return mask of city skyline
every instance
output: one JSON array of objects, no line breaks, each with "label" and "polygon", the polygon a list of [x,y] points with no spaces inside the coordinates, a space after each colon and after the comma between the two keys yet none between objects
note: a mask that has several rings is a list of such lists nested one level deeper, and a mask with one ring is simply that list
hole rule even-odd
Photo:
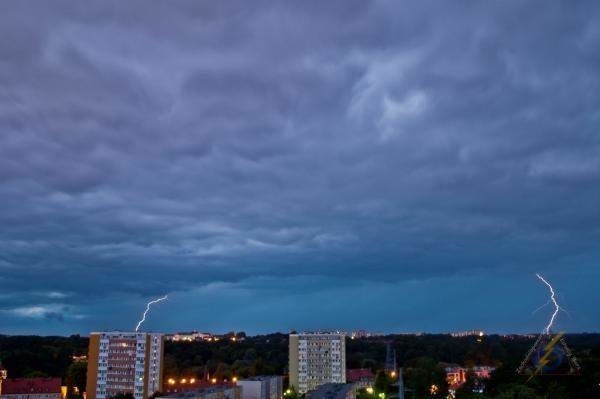
[{"label": "city skyline", "polygon": [[[242,330],[250,334],[328,329],[440,333],[477,329],[492,333],[540,333],[556,315],[553,331],[600,332],[598,292],[600,285],[600,81],[598,56],[600,4],[595,2],[504,2],[498,3],[348,0],[327,2],[141,2],[5,1],[0,19],[0,334],[85,335],[92,331],[133,330],[141,319],[143,331]],[[553,285],[561,310],[549,302],[549,289],[536,275]],[[169,296],[153,306],[143,318],[148,301]]]}]

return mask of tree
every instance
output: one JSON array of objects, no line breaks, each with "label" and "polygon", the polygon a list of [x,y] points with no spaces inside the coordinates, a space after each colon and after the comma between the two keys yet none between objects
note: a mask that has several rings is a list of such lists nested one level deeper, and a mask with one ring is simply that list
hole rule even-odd
[{"label": "tree", "polygon": [[374,386],[375,393],[383,393],[388,394],[391,390],[391,385],[393,382],[391,377],[384,371],[379,371],[376,375]]},{"label": "tree", "polygon": [[68,388],[67,395],[67,399],[77,399],[82,397],[82,392],[84,392],[86,387],[87,369],[87,362],[76,362],[71,364],[67,370],[65,381]]},{"label": "tree", "polygon": [[569,394],[567,388],[554,381],[553,380],[548,387],[547,393],[546,395],[546,399],[569,399]]},{"label": "tree", "polygon": [[542,399],[542,397],[537,395],[534,389],[524,385],[518,384],[512,384],[502,388],[502,392],[498,395],[493,398],[496,399]]},{"label": "tree", "polygon": [[289,386],[289,388],[285,391],[283,395],[284,399],[300,399],[300,395],[297,392],[294,386]]},{"label": "tree", "polygon": [[429,398],[441,399],[446,397],[448,393],[448,385],[446,379],[446,374],[443,368],[438,365],[436,361],[428,357],[421,357],[412,362],[412,367],[406,368],[406,387],[412,390],[414,399]]}]

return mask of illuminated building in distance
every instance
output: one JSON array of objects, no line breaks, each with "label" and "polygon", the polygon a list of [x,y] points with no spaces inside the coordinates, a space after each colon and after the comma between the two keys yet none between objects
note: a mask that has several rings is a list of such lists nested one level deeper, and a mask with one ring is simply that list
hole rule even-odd
[{"label": "illuminated building in distance", "polygon": [[161,390],[163,375],[163,355],[164,347],[162,334],[139,332],[102,332],[90,334],[89,345],[86,399],[109,399],[120,393],[131,393],[135,399],[147,399],[153,394]]},{"label": "illuminated building in distance", "polygon": [[346,383],[346,364],[345,335],[337,333],[306,333],[296,334],[289,335],[289,384],[301,394],[327,383]]}]

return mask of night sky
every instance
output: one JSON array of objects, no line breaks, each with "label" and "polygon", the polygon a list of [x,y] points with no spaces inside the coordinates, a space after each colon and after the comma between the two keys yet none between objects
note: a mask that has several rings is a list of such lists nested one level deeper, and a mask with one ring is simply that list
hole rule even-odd
[{"label": "night sky", "polygon": [[0,13],[0,334],[67,334],[116,329],[133,329],[147,301],[168,293],[169,300],[156,305],[143,328],[156,331],[245,331],[251,334],[294,329],[365,329],[384,332],[444,332],[477,328],[492,332],[540,332],[553,311],[551,305],[534,312],[549,299],[549,290],[534,276],[537,271],[555,285],[561,305],[556,331],[600,331],[600,6],[599,2],[481,1],[168,1],[34,2],[2,1]]}]

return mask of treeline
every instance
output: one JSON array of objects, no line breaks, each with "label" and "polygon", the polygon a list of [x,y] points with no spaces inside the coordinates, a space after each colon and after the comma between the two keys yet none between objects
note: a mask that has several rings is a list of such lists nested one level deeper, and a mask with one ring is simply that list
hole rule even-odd
[{"label": "treeline", "polygon": [[222,340],[215,342],[200,341],[196,342],[167,342],[165,346],[165,376],[193,376],[197,378],[202,378],[207,374],[220,380],[235,377],[245,377],[263,374],[283,374],[287,373],[288,351],[288,335],[276,333],[262,336],[247,337],[242,341],[233,342],[229,340]]},{"label": "treeline", "polygon": [[46,337],[34,336],[0,336],[0,360],[9,373],[9,378],[28,377],[57,377],[66,378],[69,367],[73,362],[73,356],[87,355],[88,347],[88,338],[77,335],[73,335],[69,337],[58,337],[50,336]]},{"label": "treeline", "polygon": [[[387,342],[395,350],[398,364],[405,368],[405,383],[409,392],[406,397],[420,399],[422,392],[435,382],[440,392],[444,392],[443,371],[439,363],[455,363],[464,366],[484,365],[495,366],[497,370],[486,384],[488,394],[473,396],[465,389],[458,393],[460,398],[479,399],[513,397],[517,398],[600,399],[600,334],[570,334],[564,337],[582,366],[582,375],[575,377],[553,378],[538,378],[526,384],[524,379],[516,375],[515,370],[536,339],[519,336],[506,337],[494,335],[482,337],[470,337],[456,338],[446,335],[425,334],[420,336],[403,335],[347,340],[347,368],[369,368],[376,372],[384,368]],[[288,365],[288,334],[271,334],[260,336],[248,337],[244,340],[235,342],[225,339],[215,342],[165,342],[165,377],[189,377],[202,378],[207,375],[220,380],[264,374],[286,374]],[[85,385],[85,363],[75,363],[72,358],[87,353],[88,339],[80,336],[61,337],[13,336],[0,336],[0,359],[11,377],[44,376],[62,377],[64,384],[78,386],[81,390]],[[379,377],[380,389],[393,389],[386,386],[384,375]]]}]

